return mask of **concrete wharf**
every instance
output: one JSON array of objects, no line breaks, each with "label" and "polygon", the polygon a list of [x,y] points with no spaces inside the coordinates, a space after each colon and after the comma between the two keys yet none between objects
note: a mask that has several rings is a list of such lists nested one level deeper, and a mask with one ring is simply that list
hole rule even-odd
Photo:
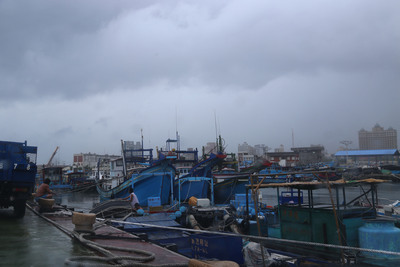
[{"label": "concrete wharf", "polygon": [[[54,207],[50,210],[45,212],[39,212],[40,207],[31,202],[28,207],[35,213],[64,232],[72,238],[77,239],[85,245],[96,251],[99,256],[97,260],[106,261],[114,259],[114,263],[121,263],[122,266],[188,266],[190,259],[177,253],[152,243],[142,240],[137,236],[103,223],[93,227],[93,231],[89,233],[79,233],[74,230],[75,226],[72,221],[72,211],[60,206]],[[75,257],[66,260],[66,264],[76,261],[92,261],[96,259],[88,259],[88,257]],[[130,259],[125,259],[126,256],[131,257]],[[133,261],[132,265],[128,263]]]}]

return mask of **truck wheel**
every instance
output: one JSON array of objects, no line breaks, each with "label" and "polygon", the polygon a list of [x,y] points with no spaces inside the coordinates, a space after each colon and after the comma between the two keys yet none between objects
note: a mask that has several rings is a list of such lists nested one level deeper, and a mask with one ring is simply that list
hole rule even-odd
[{"label": "truck wheel", "polygon": [[23,218],[25,214],[26,202],[25,200],[16,200],[16,201],[14,205],[14,216],[17,218]]}]

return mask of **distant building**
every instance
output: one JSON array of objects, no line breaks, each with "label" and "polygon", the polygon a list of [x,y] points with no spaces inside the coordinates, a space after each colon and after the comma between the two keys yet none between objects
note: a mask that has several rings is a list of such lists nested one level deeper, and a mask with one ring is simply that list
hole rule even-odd
[{"label": "distant building", "polygon": [[153,149],[144,149],[141,142],[128,141],[124,141],[123,144],[123,149],[122,149],[125,162],[126,166],[128,169],[132,167],[138,162],[151,162],[153,159]]},{"label": "distant building", "polygon": [[255,151],[254,147],[253,147],[246,142],[242,143],[244,144],[239,144],[238,147],[238,152],[244,152],[251,155],[255,155]]},{"label": "distant building", "polygon": [[215,142],[209,142],[206,144],[207,145],[203,147],[204,151],[205,154],[214,153],[216,154],[218,152],[217,143]]},{"label": "distant building", "polygon": [[284,145],[281,144],[279,148],[275,148],[274,152],[284,152]]},{"label": "distant building", "polygon": [[253,165],[255,161],[255,156],[246,152],[238,152],[238,156],[239,166],[242,167],[247,167]]},{"label": "distant building", "polygon": [[124,141],[124,150],[138,150],[142,148],[142,143],[137,141],[138,142],[130,141]]},{"label": "distant building", "polygon": [[266,155],[266,159],[271,162],[273,163],[277,163],[281,166],[284,167],[295,166],[297,165],[299,161],[299,157],[298,153],[294,152],[268,152]]},{"label": "distant building", "polygon": [[340,164],[356,164],[363,165],[361,164],[370,165],[374,165],[391,164],[398,165],[400,161],[400,152],[396,149],[384,149],[380,150],[348,150],[338,151],[335,155],[336,162]]},{"label": "distant building", "polygon": [[386,130],[377,123],[372,129],[372,131],[366,131],[365,129],[361,129],[358,134],[359,138],[359,150],[367,150],[390,149],[397,149],[397,131],[390,127]]},{"label": "distant building", "polygon": [[299,147],[291,148],[292,151],[298,154],[299,159],[299,163],[300,165],[304,165],[316,163],[321,162],[323,161],[324,153],[324,147],[320,145],[312,145],[309,147]]},{"label": "distant building", "polygon": [[254,147],[250,145],[246,142],[242,143],[244,144],[239,144],[238,147],[238,157],[239,165],[242,166],[248,166],[253,165],[257,158],[262,158],[266,156],[266,154],[270,148],[264,144],[259,144],[254,146]]},{"label": "distant building", "polygon": [[73,154],[73,165],[77,167],[87,167],[92,168],[96,167],[99,160],[100,159],[109,159],[107,160],[115,159],[120,157],[122,156],[110,155],[103,155],[92,153],[81,153],[77,154]]},{"label": "distant building", "polygon": [[255,155],[259,157],[263,157],[268,151],[270,148],[264,144],[259,144],[254,146],[255,154]]}]

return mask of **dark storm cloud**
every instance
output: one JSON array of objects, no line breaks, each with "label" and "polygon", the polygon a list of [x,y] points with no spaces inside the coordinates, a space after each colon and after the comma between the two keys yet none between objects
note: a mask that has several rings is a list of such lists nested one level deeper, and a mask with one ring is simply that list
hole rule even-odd
[{"label": "dark storm cloud", "polygon": [[396,0],[282,1],[231,0],[221,1],[100,1],[0,0],[0,123],[9,126],[1,132],[5,139],[29,140],[41,147],[43,159],[48,158],[56,146],[62,147],[59,153],[68,162],[75,152],[91,152],[118,151],[120,139],[137,140],[143,128],[149,143],[159,147],[176,129],[174,113],[178,113],[179,129],[189,146],[198,147],[214,139],[214,110],[218,114],[222,132],[233,153],[237,144],[245,141],[252,145],[262,143],[274,148],[282,144],[289,149],[293,128],[296,145],[324,144],[331,153],[336,150],[341,140],[350,139],[356,144],[357,131],[362,128],[369,129],[376,123],[400,130],[397,112],[400,95],[400,2]]},{"label": "dark storm cloud", "polygon": [[0,31],[2,35],[0,74],[2,89],[8,97],[40,94],[65,96],[69,98],[85,96],[93,93],[118,89],[134,90],[163,81],[173,85],[203,84],[212,88],[227,89],[258,89],[273,80],[292,73],[307,73],[322,70],[347,73],[351,72],[367,74],[376,70],[392,72],[399,69],[399,51],[397,44],[399,40],[398,20],[399,4],[394,1],[354,1],[350,2],[336,1],[306,1],[296,4],[253,1],[246,3],[240,1],[212,3],[207,1],[203,3],[174,1],[168,3],[153,1],[134,4],[128,1],[117,2],[101,1],[72,1],[64,2],[42,1],[37,2],[23,1],[2,1],[0,8]]},{"label": "dark storm cloud", "polygon": [[90,89],[92,81],[97,75],[89,75],[81,71],[89,68],[92,73],[97,73],[95,60],[99,55],[91,54],[92,58],[87,58],[86,54],[90,52],[96,44],[92,42],[94,35],[127,9],[133,10],[150,5],[154,1],[138,2],[125,1],[111,2],[105,1],[100,4],[96,1],[55,1],[40,0],[35,2],[29,1],[0,1],[0,32],[1,36],[0,53],[0,85],[4,93],[10,97],[14,96],[20,98],[30,92],[47,95],[65,95],[72,91],[75,92]]}]

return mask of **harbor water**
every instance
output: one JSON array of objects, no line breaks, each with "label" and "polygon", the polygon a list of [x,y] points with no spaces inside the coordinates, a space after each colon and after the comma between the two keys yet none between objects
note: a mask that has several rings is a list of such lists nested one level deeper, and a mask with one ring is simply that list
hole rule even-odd
[{"label": "harbor water", "polygon": [[[20,219],[13,218],[11,209],[0,210],[0,266],[18,266],[45,267],[64,266],[64,261],[68,258],[74,256],[79,256],[94,255],[94,253],[83,246],[78,242],[72,239],[63,232],[35,214],[31,210],[27,209],[24,218]],[[97,193],[78,193],[60,194],[56,196],[56,202],[76,209],[74,210],[88,212],[92,207],[93,203],[97,203],[99,198]]]},{"label": "harbor water", "polygon": [[[385,205],[390,204],[400,199],[400,183],[394,183],[388,182],[384,183],[378,184],[377,194],[380,205]],[[266,189],[262,189],[262,202],[272,206],[277,205],[278,201],[277,190],[276,188],[270,188]],[[314,203],[330,203],[330,196],[328,188],[321,188],[313,192]],[[360,187],[356,186],[354,187],[346,187],[345,191],[346,193],[346,202],[348,203],[356,197],[364,193]],[[332,188],[332,197],[335,201],[334,203],[336,204],[336,192]],[[342,196],[342,192],[340,189],[339,196],[339,200],[343,200]],[[285,188],[280,188],[278,192],[287,191]],[[304,202],[307,198],[306,192],[302,192],[304,193]],[[366,192],[369,188],[363,187]],[[368,197],[371,197],[371,194],[368,194]],[[360,199],[363,200],[363,198]]]},{"label": "harbor water", "polygon": [[[95,255],[89,250],[78,242],[73,240],[63,232],[36,215],[31,210],[27,209],[25,217],[21,219],[16,219],[11,216],[13,210],[0,210],[0,266],[39,266],[44,267],[63,266],[65,259],[74,256]],[[96,192],[90,193],[86,192],[82,193],[78,193],[60,194],[56,196],[56,202],[79,211],[87,212],[90,211],[94,203],[99,203],[99,197]],[[388,183],[378,185],[378,198],[382,200],[382,204],[388,204],[399,199],[400,183]],[[263,201],[270,205],[275,205],[277,201],[277,194],[276,189],[263,189]],[[315,192],[314,196],[321,201],[329,201],[329,195],[324,188]],[[350,188],[346,190],[349,200],[359,195],[360,193],[359,189],[354,188]]]}]

